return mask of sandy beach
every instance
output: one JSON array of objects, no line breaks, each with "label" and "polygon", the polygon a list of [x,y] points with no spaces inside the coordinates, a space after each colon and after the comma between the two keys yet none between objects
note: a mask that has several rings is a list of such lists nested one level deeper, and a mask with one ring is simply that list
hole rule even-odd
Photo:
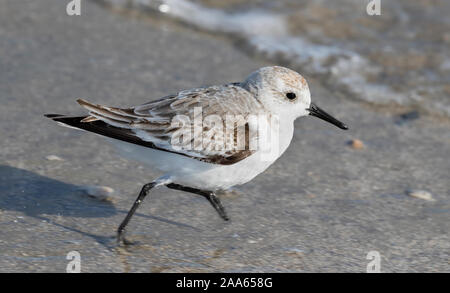
[{"label": "sandy beach", "polygon": [[[232,221],[223,222],[204,198],[164,188],[157,189],[145,201],[130,224],[128,236],[139,244],[126,248],[116,246],[115,231],[143,185],[160,175],[157,171],[121,158],[107,141],[95,135],[60,127],[44,117],[44,113],[85,113],[75,100],[83,97],[95,103],[117,106],[138,105],[180,90],[199,86],[239,81],[259,67],[277,64],[274,60],[242,49],[242,45],[224,35],[202,31],[162,16],[107,8],[96,1],[82,1],[82,16],[66,15],[66,1],[54,0],[0,0],[0,123],[1,127],[0,174],[0,272],[65,272],[70,250],[81,253],[81,272],[366,272],[368,252],[377,250],[381,256],[381,272],[449,272],[450,248],[450,122],[446,117],[406,105],[376,105],[351,97],[352,93],[320,75],[306,75],[313,101],[349,125],[350,130],[344,132],[317,119],[307,117],[296,120],[294,138],[289,148],[275,164],[252,181],[220,196]],[[115,193],[102,200],[88,196],[82,189],[88,185],[109,186]],[[431,194],[431,199],[416,198],[407,193],[420,189]],[[351,140],[360,140],[363,145],[352,145]]]}]

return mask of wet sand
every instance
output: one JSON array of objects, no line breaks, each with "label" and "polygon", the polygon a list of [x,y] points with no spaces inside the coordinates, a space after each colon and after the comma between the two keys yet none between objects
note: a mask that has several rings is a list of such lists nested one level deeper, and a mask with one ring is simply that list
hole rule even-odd
[{"label": "wet sand", "polygon": [[[146,200],[129,226],[128,237],[140,243],[130,248],[118,248],[115,243],[115,230],[134,200],[141,186],[159,175],[156,171],[119,157],[106,141],[95,135],[59,127],[43,117],[44,113],[84,113],[74,100],[82,96],[94,102],[118,106],[140,104],[178,90],[201,85],[238,81],[257,68],[272,64],[246,54],[227,39],[196,31],[157,17],[152,18],[116,13],[88,1],[83,1],[83,15],[70,17],[65,14],[65,2],[57,0],[5,1],[0,12],[0,124],[3,132],[0,153],[0,272],[64,272],[67,264],[66,256],[71,250],[81,253],[81,272],[366,272],[368,252],[375,250],[381,253],[381,272],[424,272],[449,271],[449,172],[450,134],[448,122],[421,114],[404,115],[404,109],[377,108],[346,98],[345,93],[325,86],[318,80],[307,76],[314,101],[351,126],[347,133],[310,117],[298,120],[293,141],[286,153],[266,172],[221,198],[232,221],[224,223],[203,198],[163,188],[154,191]],[[115,192],[109,201],[102,201],[86,196],[78,187],[84,185],[105,185],[114,188]],[[405,195],[408,189],[428,190],[435,200],[430,201]],[[364,142],[364,149],[355,149],[347,144],[352,138]],[[56,155],[64,160],[47,160],[48,155]]]}]

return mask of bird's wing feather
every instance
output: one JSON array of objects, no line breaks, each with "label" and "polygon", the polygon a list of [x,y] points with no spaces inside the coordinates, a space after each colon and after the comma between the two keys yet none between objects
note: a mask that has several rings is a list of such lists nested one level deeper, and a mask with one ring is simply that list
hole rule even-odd
[{"label": "bird's wing feather", "polygon": [[[193,89],[180,92],[139,106],[128,108],[118,108],[92,104],[84,100],[78,100],[79,104],[89,110],[89,115],[79,122],[84,123],[94,123],[99,120],[103,122],[117,133],[122,131],[128,137],[132,136],[131,142],[141,141],[149,144],[146,146],[191,157],[198,160],[210,163],[226,165],[233,164],[253,154],[255,150],[250,149],[250,140],[257,140],[254,124],[249,116],[263,111],[262,105],[256,100],[252,94],[237,84],[229,84],[227,85]],[[225,123],[230,118],[238,119],[238,123]],[[199,131],[194,131],[194,123],[198,126]],[[106,130],[101,134],[108,136]],[[97,128],[103,124],[96,123]]]}]

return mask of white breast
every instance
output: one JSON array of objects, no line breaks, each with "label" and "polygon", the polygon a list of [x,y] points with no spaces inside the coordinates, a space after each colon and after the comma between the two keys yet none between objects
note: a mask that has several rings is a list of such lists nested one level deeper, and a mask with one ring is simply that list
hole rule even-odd
[{"label": "white breast", "polygon": [[133,160],[139,161],[151,167],[159,170],[165,173],[164,177],[168,178],[175,183],[191,187],[212,190],[223,189],[227,189],[233,186],[246,183],[265,170],[286,150],[290,143],[293,136],[293,122],[287,123],[285,122],[280,125],[277,137],[274,141],[279,146],[274,146],[268,151],[263,151],[259,150],[245,159],[231,165],[222,165],[207,163],[198,160],[168,152],[160,151],[116,140],[111,140],[119,150],[123,156]]}]

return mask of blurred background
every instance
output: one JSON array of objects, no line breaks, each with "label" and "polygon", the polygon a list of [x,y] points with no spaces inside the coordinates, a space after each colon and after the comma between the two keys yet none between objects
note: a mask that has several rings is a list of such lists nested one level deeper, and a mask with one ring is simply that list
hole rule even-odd
[{"label": "blurred background", "polygon": [[[164,1],[148,0],[104,0],[100,3],[109,4],[117,8],[127,8],[132,10],[157,12],[204,31],[225,34],[234,39],[239,48],[252,56],[258,56],[296,69],[305,74],[317,76],[325,85],[347,92],[349,97],[378,105],[394,104],[413,107],[435,115],[450,117],[450,49],[450,22],[446,16],[450,13],[450,4],[445,1],[434,0],[392,1],[347,0],[343,1],[313,1],[291,0],[273,1],[171,0]],[[381,14],[370,17],[367,13],[367,6],[378,1]]]},{"label": "blurred background", "polygon": [[[2,138],[0,153],[0,272],[64,272],[67,264],[66,256],[71,250],[81,253],[81,272],[366,272],[370,250],[380,252],[382,272],[448,272],[450,257],[450,159],[450,2],[443,0],[418,0],[380,1],[380,15],[368,15],[368,0],[320,1],[292,0],[273,1],[265,0],[80,0],[80,15],[67,15],[71,0],[0,0],[0,121]],[[313,101],[350,126],[350,131],[343,132],[315,119],[298,119],[292,145],[275,164],[252,181],[221,196],[232,223],[223,223],[204,199],[171,190],[159,189],[141,207],[129,227],[129,236],[140,244],[126,249],[115,246],[115,230],[125,215],[141,186],[159,175],[156,171],[119,157],[110,145],[97,136],[59,127],[44,118],[43,113],[84,113],[74,100],[81,97],[93,102],[114,106],[138,105],[180,90],[199,86],[240,81],[257,68],[270,65],[281,65],[299,71],[308,81]]]}]

